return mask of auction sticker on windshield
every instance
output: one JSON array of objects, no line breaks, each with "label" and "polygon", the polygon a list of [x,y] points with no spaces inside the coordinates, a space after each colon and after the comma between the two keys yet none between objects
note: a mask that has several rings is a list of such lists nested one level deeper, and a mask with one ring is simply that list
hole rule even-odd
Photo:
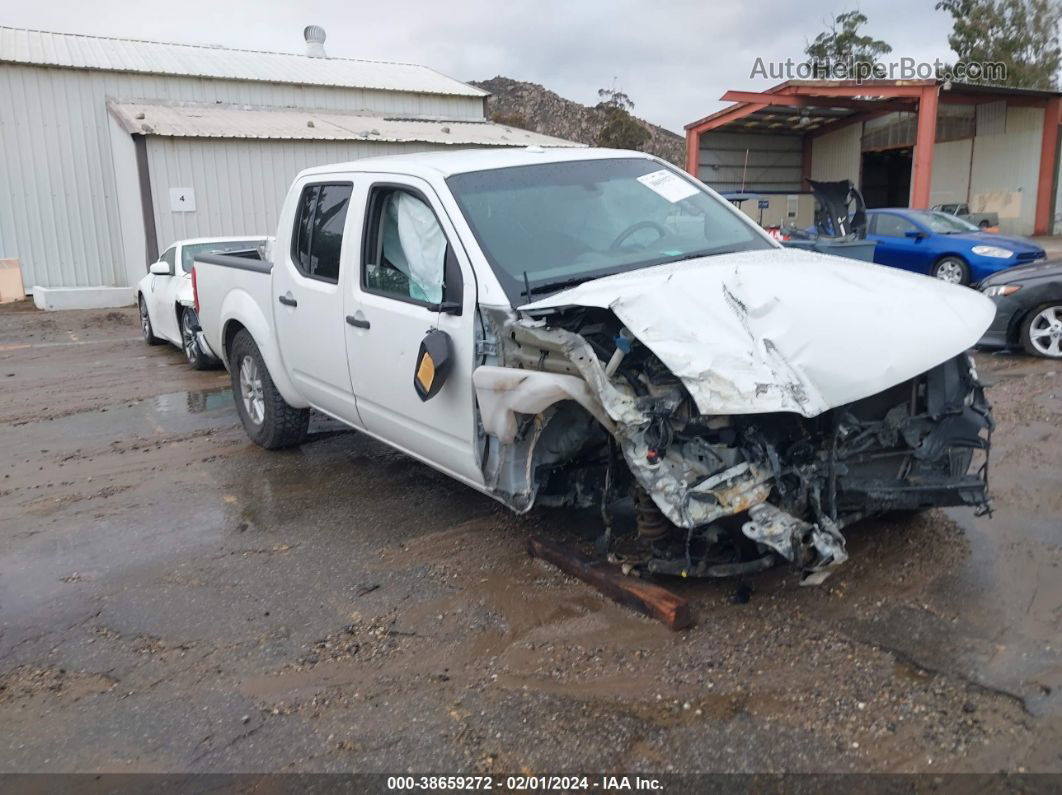
[{"label": "auction sticker on windshield", "polygon": [[676,203],[699,193],[698,189],[688,182],[675,174],[665,169],[661,169],[636,178],[641,183],[672,203]]}]

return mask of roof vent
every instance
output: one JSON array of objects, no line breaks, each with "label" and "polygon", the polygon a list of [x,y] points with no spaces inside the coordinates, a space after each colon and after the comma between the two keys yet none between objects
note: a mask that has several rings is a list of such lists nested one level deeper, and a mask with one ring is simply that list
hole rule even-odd
[{"label": "roof vent", "polygon": [[306,56],[316,58],[326,58],[327,56],[324,47],[324,43],[326,39],[326,32],[321,26],[315,25],[309,25],[304,28],[303,34],[306,46]]}]

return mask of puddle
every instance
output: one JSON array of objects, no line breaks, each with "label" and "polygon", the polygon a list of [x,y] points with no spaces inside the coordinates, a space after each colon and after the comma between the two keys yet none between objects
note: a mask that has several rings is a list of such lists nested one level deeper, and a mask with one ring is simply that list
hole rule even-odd
[{"label": "puddle", "polygon": [[170,393],[157,396],[150,401],[153,405],[154,410],[163,413],[196,414],[230,408],[234,407],[231,387],[219,387],[214,389],[195,391]]},{"label": "puddle", "polygon": [[231,389],[222,387],[208,390],[167,393],[144,400],[127,402],[105,408],[70,414],[52,420],[31,422],[23,425],[0,427],[0,443],[15,460],[23,453],[37,455],[43,450],[69,450],[73,444],[79,449],[90,449],[132,437],[150,440],[239,424],[239,419],[233,403]]}]

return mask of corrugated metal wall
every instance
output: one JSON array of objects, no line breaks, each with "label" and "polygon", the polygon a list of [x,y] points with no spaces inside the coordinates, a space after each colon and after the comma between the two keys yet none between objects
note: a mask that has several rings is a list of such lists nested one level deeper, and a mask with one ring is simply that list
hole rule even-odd
[{"label": "corrugated metal wall", "polygon": [[934,144],[933,167],[930,195],[930,205],[967,202],[971,169],[972,138],[961,140]]},{"label": "corrugated metal wall", "polygon": [[851,180],[854,185],[860,185],[861,169],[861,144],[863,125],[859,123],[853,123],[835,131],[813,139],[811,175],[812,179],[826,181]]},{"label": "corrugated metal wall", "polygon": [[800,191],[802,179],[803,140],[801,135],[754,133],[708,132],[700,136],[699,178],[717,191]]},{"label": "corrugated metal wall", "polygon": [[974,140],[973,162],[970,179],[970,206],[973,211],[997,212],[999,216],[1001,232],[1022,235],[1031,235],[1034,227],[1044,113],[1041,108],[1007,107],[1005,127],[995,119],[987,126],[992,134],[983,134],[981,113],[978,117],[978,133]]},{"label": "corrugated metal wall", "polygon": [[0,64],[0,257],[20,258],[26,286],[119,286],[127,283],[127,271],[143,260],[143,251],[124,251],[106,104],[106,98],[183,100],[309,107],[481,119],[483,107],[481,98],[409,94],[384,91],[301,86],[244,81],[170,77]]},{"label": "corrugated metal wall", "polygon": [[[147,137],[147,147],[156,228],[160,247],[165,248],[176,240],[195,237],[255,234],[274,234],[284,196],[297,173],[308,167],[350,161],[370,156],[410,153],[445,147],[416,144],[358,142],[248,141],[188,138]],[[170,188],[193,188],[196,206],[195,212],[173,212],[170,203]]]}]

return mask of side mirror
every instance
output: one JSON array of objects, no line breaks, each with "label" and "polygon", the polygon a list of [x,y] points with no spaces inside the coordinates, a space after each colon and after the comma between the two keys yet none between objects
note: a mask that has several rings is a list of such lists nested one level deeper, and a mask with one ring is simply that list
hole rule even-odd
[{"label": "side mirror", "polygon": [[433,330],[428,332],[421,343],[417,358],[413,380],[416,393],[423,402],[433,398],[442,388],[452,367],[452,343],[448,334],[440,330]]},{"label": "side mirror", "polygon": [[171,275],[170,266],[164,261],[158,261],[151,264],[149,268],[149,273],[153,275]]},{"label": "side mirror", "polygon": [[925,233],[917,230],[911,230],[904,233],[907,238],[919,240],[925,237]]}]

